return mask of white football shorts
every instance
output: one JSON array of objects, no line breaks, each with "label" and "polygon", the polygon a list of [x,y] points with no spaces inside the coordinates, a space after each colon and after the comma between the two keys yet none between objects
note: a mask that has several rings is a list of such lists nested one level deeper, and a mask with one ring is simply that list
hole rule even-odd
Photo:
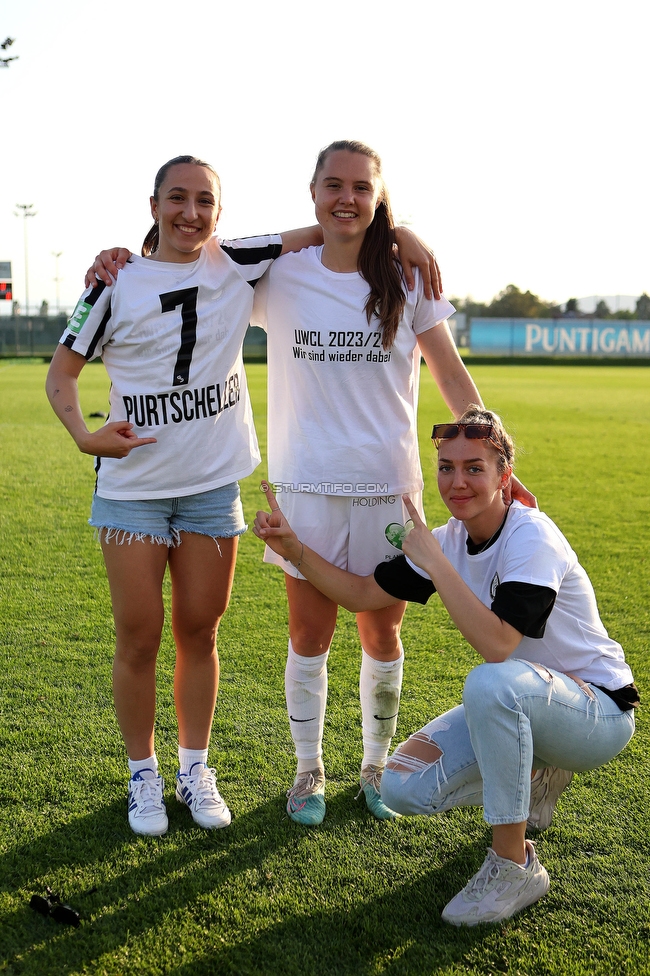
[{"label": "white football shorts", "polygon": [[[378,564],[399,555],[402,550],[393,543],[399,540],[400,528],[410,519],[400,494],[365,496],[349,496],[290,491],[277,494],[277,501],[283,513],[301,541],[336,566],[362,576],[371,575]],[[294,578],[305,579],[291,563],[275,553],[267,545],[263,561],[277,565]],[[408,493],[423,519],[422,491]]]}]

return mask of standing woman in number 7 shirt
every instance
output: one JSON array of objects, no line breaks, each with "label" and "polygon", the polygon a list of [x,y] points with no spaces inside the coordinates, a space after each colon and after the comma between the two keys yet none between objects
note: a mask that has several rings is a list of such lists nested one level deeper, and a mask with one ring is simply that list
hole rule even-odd
[{"label": "standing woman in number 7 shirt", "polygon": [[[268,415],[269,479],[275,486],[283,513],[303,541],[338,567],[365,576],[381,561],[398,554],[388,539],[408,517],[400,496],[407,491],[421,512],[422,477],[417,440],[417,404],[421,354],[453,415],[458,415],[480,396],[458,353],[445,320],[455,309],[446,299],[427,300],[420,278],[409,292],[393,253],[394,224],[378,154],[363,143],[339,140],[320,152],[310,188],[325,243],[279,259],[257,286],[252,322],[267,329],[269,390]],[[296,778],[288,793],[289,818],[303,824],[317,825],[325,818],[325,780],[322,741],[327,691],[327,660],[339,607],[308,582],[298,569],[267,547],[264,559],[284,568],[289,609],[289,644],[284,687],[297,760]],[[402,675],[403,652],[400,630],[406,603],[355,615],[362,648],[360,683],[363,747],[360,783],[369,810],[380,820],[396,816],[380,800],[379,783],[397,721]],[[517,482],[518,495],[529,504],[535,501]]]},{"label": "standing woman in number 7 shirt", "polygon": [[[239,534],[245,530],[237,480],[251,473],[260,461],[241,352],[253,300],[252,286],[285,247],[313,243],[313,228],[265,238],[251,238],[222,248],[213,236],[220,211],[220,183],[214,168],[192,156],[180,156],[167,162],[157,174],[151,208],[155,223],[144,242],[143,257],[133,257],[110,287],[103,282],[84,292],[55,353],[47,378],[47,393],[54,410],[82,452],[95,455],[97,479],[90,522],[98,531],[109,580],[116,631],[113,688],[117,717],[128,754],[130,774],[128,812],[130,825],[137,834],[163,835],[169,826],[154,746],[155,670],[163,623],[162,582],[168,566],[172,585],[172,627],[176,648],[174,691],[178,722],[180,767],[175,794],[202,828],[219,828],[230,824],[231,815],[216,786],[215,770],[207,766],[209,738],[216,700],[219,670],[215,636],[231,592]],[[79,404],[77,379],[87,360],[101,356],[111,381],[109,422],[96,432],[88,432]],[[157,435],[138,437],[134,427]]]}]

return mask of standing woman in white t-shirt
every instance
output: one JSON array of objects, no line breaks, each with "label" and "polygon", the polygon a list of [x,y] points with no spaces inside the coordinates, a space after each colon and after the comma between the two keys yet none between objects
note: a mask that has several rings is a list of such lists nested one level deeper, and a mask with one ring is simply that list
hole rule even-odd
[{"label": "standing woman in white t-shirt", "polygon": [[[419,277],[413,290],[408,290],[393,252],[394,223],[378,154],[362,143],[343,141],[333,143],[319,154],[310,189],[325,243],[279,259],[257,286],[252,323],[266,328],[269,382],[268,419],[269,480],[277,487],[279,505],[301,538],[335,565],[363,575],[397,552],[389,540],[407,518],[400,494],[410,492],[421,509],[422,478],[417,439],[417,407],[420,361],[423,356],[452,415],[458,415],[471,402],[480,402],[479,394],[458,353],[445,319],[454,309],[446,299],[427,300]],[[297,771],[286,809],[293,820],[310,826],[322,822],[325,812],[322,741],[327,692],[327,660],[338,611],[337,603],[322,594],[295,568],[267,549],[265,559],[284,568],[289,608],[289,643],[285,682],[289,720],[297,758]],[[380,801],[379,784],[398,715],[403,659],[400,629],[406,603],[356,614],[362,649],[360,683],[363,735],[361,788],[371,813],[383,820],[396,816]]]},{"label": "standing woman in white t-shirt", "polygon": [[[230,813],[216,788],[215,771],[206,764],[218,684],[217,629],[230,597],[239,535],[245,530],[237,480],[251,473],[260,461],[241,350],[252,307],[253,285],[283,248],[282,237],[252,238],[220,248],[214,233],[220,211],[220,183],[214,168],[192,156],[170,159],[157,174],[150,208],[155,222],[144,243],[141,257],[132,257],[117,279],[95,284],[83,294],[52,360],[46,390],[54,410],[82,452],[96,456],[97,479],[90,522],[98,531],[110,585],[116,632],[113,686],[116,713],[129,758],[129,823],[137,834],[162,835],[168,822],[154,745],[156,665],[164,618],[162,583],[168,567],[172,586],[172,627],[176,648],[174,691],[178,722],[180,767],[175,794],[202,828],[218,828],[230,824]],[[96,432],[88,431],[79,404],[77,379],[85,363],[100,355],[111,380],[109,421]],[[313,229],[285,234],[284,245],[306,246],[314,239]]]},{"label": "standing woman in white t-shirt", "polygon": [[546,514],[515,501],[508,507],[502,493],[512,475],[514,446],[497,415],[473,406],[455,423],[436,424],[432,433],[438,449],[438,488],[452,518],[431,533],[407,497],[406,501],[414,526],[403,541],[403,555],[378,564],[371,575],[354,575],[333,566],[305,545],[286,523],[270,490],[267,495],[273,513],[258,512],[254,532],[300,569],[315,587],[353,612],[392,607],[404,600],[426,603],[436,591],[458,629],[484,660],[467,675],[462,704],[437,717],[403,743],[388,760],[381,785],[382,800],[401,814],[435,815],[459,806],[483,806],[485,819],[492,827],[492,845],[480,870],[442,911],[443,920],[459,926],[501,921],[543,897],[550,882],[525,831],[548,828],[558,799],[576,771],[593,770],[617,756],[633,735],[639,694],[620,645],[608,635],[600,619],[592,585],[566,539]]}]

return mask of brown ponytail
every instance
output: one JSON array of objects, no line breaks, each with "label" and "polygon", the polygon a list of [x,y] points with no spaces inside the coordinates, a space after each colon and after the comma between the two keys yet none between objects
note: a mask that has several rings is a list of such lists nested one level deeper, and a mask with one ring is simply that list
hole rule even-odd
[{"label": "brown ponytail", "polygon": [[154,222],[144,239],[141,250],[141,256],[146,257],[158,250],[159,240],[158,222]]}]

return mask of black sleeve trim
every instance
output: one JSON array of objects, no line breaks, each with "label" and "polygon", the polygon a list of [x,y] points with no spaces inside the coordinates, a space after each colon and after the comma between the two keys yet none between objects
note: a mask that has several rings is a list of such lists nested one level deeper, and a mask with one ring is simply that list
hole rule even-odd
[{"label": "black sleeve trim", "polygon": [[97,279],[97,284],[90,294],[89,294],[83,302],[93,308],[107,286],[104,281]]},{"label": "black sleeve trim", "polygon": [[244,247],[234,248],[221,243],[221,248],[234,263],[242,265],[252,265],[276,258],[280,256],[282,251],[282,243],[274,243],[265,246],[248,248]]},{"label": "black sleeve trim", "polygon": [[490,609],[501,619],[508,623],[523,635],[535,639],[541,639],[544,635],[547,620],[553,608],[557,594],[553,589],[540,585],[511,581],[499,585]]},{"label": "black sleeve trim", "polygon": [[107,325],[111,317],[112,311],[111,307],[109,305],[88,347],[85,357],[89,361],[94,355],[97,344],[104,334]]},{"label": "black sleeve trim", "polygon": [[435,592],[435,587],[431,580],[423,577],[412,568],[408,563],[405,556],[401,555],[380,564],[375,568],[374,575],[375,580],[380,587],[396,599],[426,604],[431,595]]}]

